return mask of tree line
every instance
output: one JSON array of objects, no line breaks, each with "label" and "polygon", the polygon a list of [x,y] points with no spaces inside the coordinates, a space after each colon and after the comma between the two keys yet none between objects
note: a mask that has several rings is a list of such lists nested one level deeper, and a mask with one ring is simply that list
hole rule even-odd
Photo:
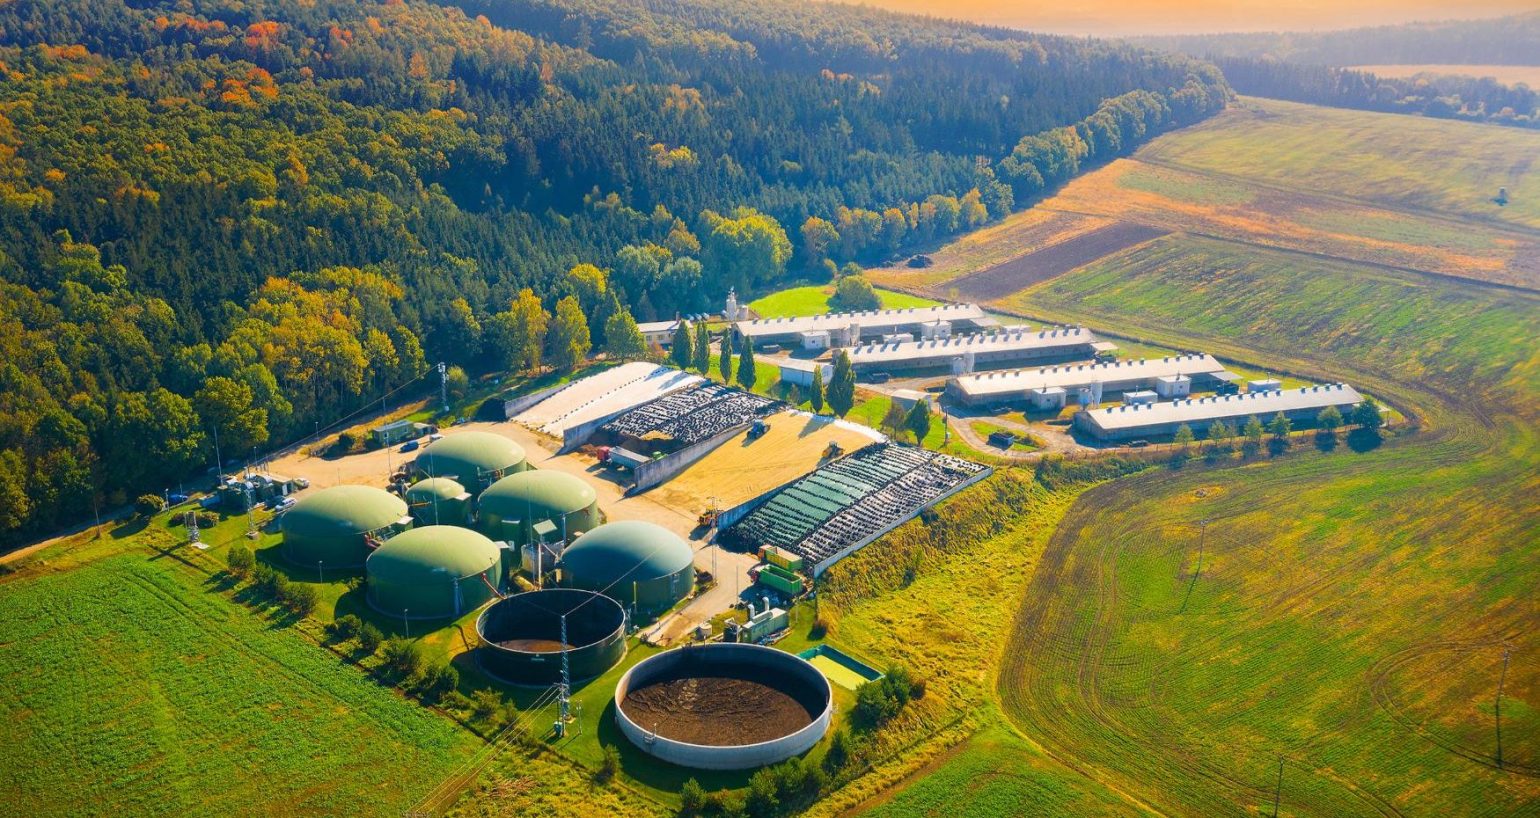
[{"label": "tree line", "polygon": [[1221,108],[1230,92],[1213,66],[1121,45],[1054,38],[823,4],[508,2],[209,0],[192,5],[162,0],[14,0],[0,13],[0,322],[6,330],[0,344],[0,543],[11,543],[144,493],[162,491],[201,469],[296,439],[395,390],[419,388],[432,364],[443,360],[471,373],[573,366],[594,351],[639,356],[635,323],[705,310],[733,287],[746,296],[786,280],[891,257],[1004,216],[1091,162]]},{"label": "tree line", "polygon": [[1195,55],[1222,58],[1269,58],[1292,63],[1322,66],[1345,66],[1387,64],[1536,65],[1540,59],[1540,11],[1497,18],[1414,23],[1314,32],[1270,32],[1176,35],[1133,38],[1138,44]]},{"label": "tree line", "polygon": [[1299,64],[1275,60],[1240,57],[1214,58],[1237,93],[1337,107],[1393,113],[1421,114],[1425,116],[1540,129],[1540,96],[1525,84],[1506,85],[1489,78],[1424,73],[1411,77],[1391,78],[1356,69]]}]

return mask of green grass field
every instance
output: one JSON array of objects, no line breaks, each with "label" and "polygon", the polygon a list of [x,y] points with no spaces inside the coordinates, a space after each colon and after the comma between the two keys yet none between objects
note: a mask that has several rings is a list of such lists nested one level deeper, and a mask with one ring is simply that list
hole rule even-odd
[{"label": "green grass field", "polygon": [[[66,570],[33,569],[0,583],[0,712],[9,728],[0,748],[0,800],[11,814],[34,816],[93,814],[146,815],[247,815],[396,814],[406,809],[480,743],[470,733],[378,684],[325,649],[293,635],[283,622],[262,616],[218,593],[210,576],[145,546]],[[168,546],[175,540],[151,531],[140,539]]]},{"label": "green grass field", "polygon": [[[833,285],[810,285],[785,289],[765,296],[751,302],[747,305],[762,318],[796,317],[823,314],[836,310],[828,302],[833,293]],[[908,294],[879,288],[877,292],[883,309],[905,309],[915,307],[937,305],[938,301]]]},{"label": "green grass field", "polygon": [[[1146,162],[1163,162],[1224,178],[1237,178],[1306,190],[1322,191],[1398,206],[1406,206],[1540,229],[1540,176],[1531,165],[1540,144],[1540,134],[1519,129],[1392,114],[1379,114],[1243,97],[1240,107],[1142,149],[1137,157]],[[1507,187],[1511,201],[1505,208],[1492,201],[1500,187]]]},{"label": "green grass field", "polygon": [[[1540,554],[1520,544],[1540,542],[1540,511],[1535,504],[1540,354],[1529,340],[1540,330],[1540,297],[1424,278],[1193,238],[1171,237],[1103,261],[1021,295],[1016,306],[1039,313],[1201,340],[1215,352],[1278,361],[1282,369],[1315,376],[1337,373],[1412,412],[1420,429],[1372,451],[1343,457],[1296,457],[1265,466],[1152,475],[1098,488],[1073,510],[1049,547],[1020,614],[998,690],[1012,721],[1056,756],[1082,764],[1094,778],[1172,814],[1225,814],[1269,808],[1279,759],[1283,759],[1282,811],[1301,815],[1519,814],[1540,802],[1540,636],[1534,629]],[[1493,703],[1504,642],[1514,647],[1504,702],[1506,771],[1496,770]],[[1209,518],[1204,561],[1198,566],[1198,519]]]}]

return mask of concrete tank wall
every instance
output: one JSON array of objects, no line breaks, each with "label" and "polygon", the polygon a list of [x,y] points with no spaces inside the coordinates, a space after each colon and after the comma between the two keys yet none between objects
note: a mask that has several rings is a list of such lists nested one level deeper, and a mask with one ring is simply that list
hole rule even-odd
[{"label": "concrete tank wall", "polygon": [[547,589],[511,596],[492,605],[478,617],[476,628],[482,643],[475,652],[476,661],[488,673],[507,682],[522,685],[548,685],[561,681],[562,652],[532,652],[505,647],[495,643],[512,639],[560,639],[562,614],[567,614],[567,633],[572,649],[565,653],[571,679],[575,682],[594,678],[618,663],[626,653],[626,617],[619,604],[599,594],[571,589]]},{"label": "concrete tank wall", "polygon": [[[828,732],[833,712],[832,690],[828,681],[818,669],[798,656],[774,649],[748,643],[713,643],[681,647],[643,660],[626,672],[617,685],[614,710],[617,725],[630,741],[644,752],[669,763],[700,769],[725,770],[751,769],[777,763],[810,750]],[[676,741],[652,733],[629,719],[621,705],[630,689],[698,664],[704,674],[715,663],[761,668],[775,677],[811,687],[822,696],[825,706],[810,724],[793,733],[770,741],[738,746],[709,746]]]}]

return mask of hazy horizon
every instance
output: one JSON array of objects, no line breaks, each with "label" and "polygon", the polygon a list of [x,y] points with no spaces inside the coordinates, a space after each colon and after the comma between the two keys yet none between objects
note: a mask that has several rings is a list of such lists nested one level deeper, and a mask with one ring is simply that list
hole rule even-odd
[{"label": "hazy horizon", "polygon": [[1540,10],[1540,0],[1483,0],[1459,5],[1433,0],[1359,0],[1355,2],[1328,2],[1321,0],[1170,0],[1166,2],[1141,2],[1137,0],[1086,0],[1073,6],[1042,0],[951,0],[865,0],[861,4],[894,10],[1067,35],[1123,36],[1233,32],[1317,31],[1379,25],[1487,18]]}]

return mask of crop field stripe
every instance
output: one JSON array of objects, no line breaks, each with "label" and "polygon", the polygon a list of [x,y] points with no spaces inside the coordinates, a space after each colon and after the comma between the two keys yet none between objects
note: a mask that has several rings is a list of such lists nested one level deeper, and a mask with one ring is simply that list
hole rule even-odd
[{"label": "crop field stripe", "polygon": [[1167,234],[1167,230],[1129,222],[1115,222],[1026,254],[978,272],[955,279],[949,285],[968,298],[990,300],[1002,297],[1056,277],[1102,258]]}]

